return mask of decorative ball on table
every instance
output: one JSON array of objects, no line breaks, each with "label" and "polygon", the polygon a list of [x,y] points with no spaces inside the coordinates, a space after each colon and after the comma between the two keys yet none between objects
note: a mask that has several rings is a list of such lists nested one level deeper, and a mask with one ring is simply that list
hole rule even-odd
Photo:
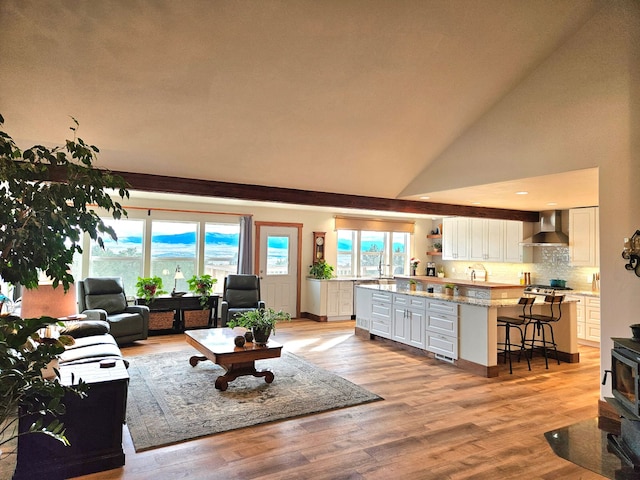
[{"label": "decorative ball on table", "polygon": [[246,341],[244,336],[243,335],[239,335],[234,338],[234,342],[237,347],[242,347],[244,346]]}]

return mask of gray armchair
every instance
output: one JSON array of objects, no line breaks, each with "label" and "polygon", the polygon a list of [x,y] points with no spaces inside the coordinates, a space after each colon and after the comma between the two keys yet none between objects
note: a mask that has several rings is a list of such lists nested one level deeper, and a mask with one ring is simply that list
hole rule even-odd
[{"label": "gray armchair", "polygon": [[225,277],[224,283],[223,298],[221,304],[221,326],[225,327],[229,319],[238,314],[248,311],[261,308],[265,308],[265,303],[260,300],[260,282],[259,277],[255,275],[238,274]]},{"label": "gray armchair", "polygon": [[116,340],[118,344],[130,343],[137,340],[145,340],[148,336],[149,314],[149,306],[128,306],[121,278],[117,277],[103,277],[101,278],[87,278],[77,283],[78,291],[78,307],[80,313],[87,315],[87,319],[107,321],[110,325],[110,333]]}]

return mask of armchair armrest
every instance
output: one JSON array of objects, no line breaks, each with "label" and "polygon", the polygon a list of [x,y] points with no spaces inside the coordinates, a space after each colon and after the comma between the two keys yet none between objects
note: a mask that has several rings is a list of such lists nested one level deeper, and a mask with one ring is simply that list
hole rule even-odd
[{"label": "armchair armrest", "polygon": [[257,308],[260,309],[265,309],[266,307],[266,303],[264,301],[260,300],[259,302],[258,300],[258,304]]},{"label": "armchair armrest", "polygon": [[106,321],[107,319],[107,314],[106,310],[102,309],[92,309],[88,310],[85,310],[80,313],[87,315],[87,319],[90,320],[99,320]]}]

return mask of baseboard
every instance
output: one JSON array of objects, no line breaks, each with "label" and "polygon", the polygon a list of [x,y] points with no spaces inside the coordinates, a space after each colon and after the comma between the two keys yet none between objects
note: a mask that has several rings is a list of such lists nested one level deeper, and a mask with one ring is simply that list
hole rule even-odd
[{"label": "baseboard", "polygon": [[307,318],[318,322],[326,322],[328,321],[327,316],[321,316],[308,312],[301,312],[300,316],[303,318]]}]

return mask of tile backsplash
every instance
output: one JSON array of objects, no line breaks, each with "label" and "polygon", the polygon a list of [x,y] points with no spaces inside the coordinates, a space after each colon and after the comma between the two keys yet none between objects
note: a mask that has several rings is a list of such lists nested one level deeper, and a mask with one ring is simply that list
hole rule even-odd
[{"label": "tile backsplash", "polygon": [[[576,267],[570,265],[569,247],[535,247],[534,252],[534,262],[522,264],[504,263],[495,263],[489,262],[481,263],[488,272],[487,281],[503,283],[519,284],[520,272],[531,272],[531,284],[541,284],[548,285],[551,279],[563,279],[567,281],[567,286],[575,290],[592,290],[592,274],[599,272],[599,268],[587,267]],[[444,261],[436,263],[445,267],[445,276],[453,278],[464,278],[467,267],[471,266],[478,262],[466,261]]]}]

